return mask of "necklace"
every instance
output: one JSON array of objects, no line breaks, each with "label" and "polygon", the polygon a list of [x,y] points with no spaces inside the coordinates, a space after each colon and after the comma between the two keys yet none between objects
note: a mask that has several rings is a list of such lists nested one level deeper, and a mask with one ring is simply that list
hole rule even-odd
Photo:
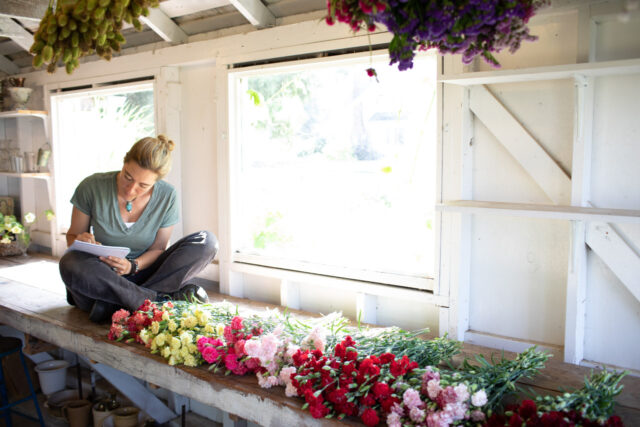
[{"label": "necklace", "polygon": [[127,212],[131,212],[132,210],[132,201],[126,201],[126,203],[125,208]]}]

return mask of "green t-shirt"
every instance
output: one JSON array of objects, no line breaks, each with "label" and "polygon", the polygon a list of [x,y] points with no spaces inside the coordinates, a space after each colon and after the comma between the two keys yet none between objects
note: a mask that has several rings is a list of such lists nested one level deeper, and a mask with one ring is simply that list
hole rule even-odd
[{"label": "green t-shirt", "polygon": [[154,241],[157,233],[160,228],[171,226],[178,222],[179,216],[176,190],[172,185],[164,181],[160,180],[155,183],[150,200],[139,218],[131,227],[127,227],[121,217],[118,206],[116,176],[118,171],[94,174],[84,179],[77,187],[71,199],[71,203],[82,212],[90,217],[90,224],[93,228],[96,240],[104,245],[115,246],[124,246],[131,249],[130,257],[138,257],[148,249]]}]

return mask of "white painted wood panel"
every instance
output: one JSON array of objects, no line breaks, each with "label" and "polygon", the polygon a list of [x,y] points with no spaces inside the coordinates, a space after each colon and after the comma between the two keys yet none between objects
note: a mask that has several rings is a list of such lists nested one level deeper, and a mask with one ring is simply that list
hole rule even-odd
[{"label": "white painted wood panel", "polygon": [[640,370],[640,340],[637,335],[640,330],[640,304],[620,282],[602,260],[595,253],[589,252],[588,273],[589,281],[587,291],[587,297],[584,359],[605,364],[612,365]]},{"label": "white painted wood panel", "polygon": [[[503,69],[516,69],[526,67],[547,66],[574,62],[576,48],[578,43],[576,30],[578,14],[574,8],[560,13],[539,14],[533,17],[528,25],[531,30],[531,34],[538,36],[539,40],[535,42],[523,42],[520,48],[515,54],[511,54],[507,49],[495,55]],[[495,69],[478,57],[474,62],[474,69],[478,71],[493,70]]]},{"label": "white painted wood panel", "polygon": [[485,86],[474,86],[471,90],[470,107],[476,116],[500,142],[543,190],[550,200],[557,204],[562,204],[568,202],[570,195],[570,180],[565,171],[560,168],[556,162],[520,123]]},{"label": "white painted wood panel", "polygon": [[484,216],[474,215],[473,224],[471,275],[472,279],[470,329],[523,340],[528,340],[555,345],[562,345],[564,341],[564,325],[568,255],[569,225],[566,221]]},{"label": "white painted wood panel", "polygon": [[598,61],[606,61],[636,58],[640,58],[640,46],[637,42],[640,38],[640,18],[637,14],[626,22],[622,22],[618,19],[600,20],[597,24],[597,36],[595,46],[595,59]]},{"label": "white painted wood panel", "polygon": [[188,234],[196,231],[205,229],[211,231],[219,237],[218,214],[218,189],[216,184],[217,178],[217,155],[215,133],[216,112],[214,66],[205,64],[181,67],[182,97],[182,150],[181,154],[182,168],[182,189],[197,188],[198,191],[182,191],[183,221],[184,232]]},{"label": "white painted wood panel", "polygon": [[635,298],[640,303],[640,256],[635,252],[626,244],[621,235],[616,232],[611,225],[604,223],[589,223],[586,234],[586,241],[589,246],[603,261],[620,281]]}]

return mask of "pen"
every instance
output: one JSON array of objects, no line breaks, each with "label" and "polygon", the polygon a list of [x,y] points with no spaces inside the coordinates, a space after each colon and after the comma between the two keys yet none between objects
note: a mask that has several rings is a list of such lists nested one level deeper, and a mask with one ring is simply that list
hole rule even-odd
[{"label": "pen", "polygon": [[89,233],[93,235],[94,235],[94,231],[93,226],[90,226]]}]

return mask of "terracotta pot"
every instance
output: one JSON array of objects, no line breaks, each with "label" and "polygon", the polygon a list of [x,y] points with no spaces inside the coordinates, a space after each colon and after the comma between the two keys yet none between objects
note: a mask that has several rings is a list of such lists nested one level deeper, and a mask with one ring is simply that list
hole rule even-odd
[{"label": "terracotta pot", "polygon": [[87,400],[84,399],[80,400],[75,400],[67,402],[63,407],[62,412],[71,427],[88,427],[91,408],[91,403]]},{"label": "terracotta pot", "polygon": [[114,410],[112,416],[114,424],[114,427],[134,427],[138,426],[139,412],[141,411],[137,408],[132,406],[127,406]]}]

